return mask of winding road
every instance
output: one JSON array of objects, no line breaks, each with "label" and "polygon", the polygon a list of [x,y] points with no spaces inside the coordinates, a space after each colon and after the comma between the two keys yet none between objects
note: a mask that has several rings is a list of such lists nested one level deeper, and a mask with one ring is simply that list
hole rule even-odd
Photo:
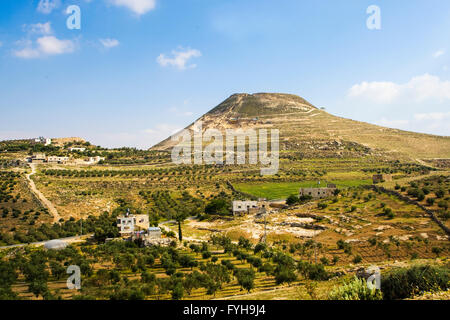
[{"label": "winding road", "polygon": [[68,244],[80,242],[84,242],[86,239],[94,236],[94,234],[88,234],[84,235],[81,235],[68,237],[64,238],[54,239],[36,242],[11,245],[5,246],[0,246],[0,250],[5,249],[15,248],[22,247],[30,245],[37,246],[42,246],[46,243],[53,240],[59,240],[67,242]]},{"label": "winding road", "polygon": [[27,174],[26,177],[29,183],[30,187],[32,191],[38,198],[41,202],[49,211],[52,214],[54,223],[59,223],[59,221],[61,217],[58,212],[57,210],[51,202],[37,189],[35,183],[30,177],[36,173],[36,168],[35,164],[30,164],[31,169],[32,169],[31,173]]}]

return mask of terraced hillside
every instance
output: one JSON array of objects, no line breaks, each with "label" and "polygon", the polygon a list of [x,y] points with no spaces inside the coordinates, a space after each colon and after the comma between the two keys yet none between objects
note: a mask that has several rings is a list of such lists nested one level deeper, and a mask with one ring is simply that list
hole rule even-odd
[{"label": "terraced hillside", "polygon": [[[280,129],[280,149],[286,152],[300,153],[302,157],[316,158],[321,155],[327,157],[345,157],[351,155],[380,155],[390,158],[415,160],[419,159],[450,158],[450,138],[446,137],[424,134],[392,129],[339,117],[330,114],[323,110],[317,108],[305,100],[295,95],[272,93],[259,93],[255,94],[234,94],[197,120],[202,121],[203,131],[210,128],[214,128],[223,131],[227,129]],[[167,150],[172,148],[176,143],[169,138],[151,148],[155,150]],[[191,124],[186,129],[193,130],[195,124]]]}]

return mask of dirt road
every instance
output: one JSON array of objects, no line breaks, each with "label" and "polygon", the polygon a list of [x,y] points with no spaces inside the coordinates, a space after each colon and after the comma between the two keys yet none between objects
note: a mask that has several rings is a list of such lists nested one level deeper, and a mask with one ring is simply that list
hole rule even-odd
[{"label": "dirt road", "polygon": [[30,187],[32,191],[38,198],[45,207],[49,210],[50,214],[52,214],[54,223],[59,223],[59,221],[61,217],[58,212],[57,210],[51,202],[37,189],[35,184],[33,180],[31,178],[32,175],[36,173],[36,167],[34,164],[30,164],[30,166],[32,170],[32,172],[26,175],[26,177],[29,183]]}]

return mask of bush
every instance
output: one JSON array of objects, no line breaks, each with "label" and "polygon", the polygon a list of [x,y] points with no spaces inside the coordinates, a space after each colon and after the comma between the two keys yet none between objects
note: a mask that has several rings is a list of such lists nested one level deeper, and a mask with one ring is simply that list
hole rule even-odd
[{"label": "bush", "polygon": [[391,300],[409,298],[423,291],[446,290],[450,288],[450,269],[443,267],[438,267],[427,265],[421,265],[408,268],[402,268],[392,271],[383,277],[381,284],[381,291],[382,289],[384,299]]},{"label": "bush", "polygon": [[247,292],[249,292],[254,288],[255,272],[251,269],[239,269],[236,273],[236,277],[241,288],[247,290]]},{"label": "bush", "polygon": [[360,279],[355,276],[352,280],[339,287],[335,287],[330,293],[328,297],[331,300],[382,300],[382,291],[375,289],[369,289],[365,280],[364,279]]},{"label": "bush", "polygon": [[329,279],[330,278],[330,274],[326,271],[323,264],[313,264],[306,262],[300,261],[297,266],[298,271],[306,278],[312,280],[319,280],[324,281]]},{"label": "bush", "polygon": [[443,200],[442,200],[438,202],[438,206],[441,208],[445,209],[446,210],[448,209],[448,205],[447,201]]},{"label": "bush", "polygon": [[443,198],[443,197],[445,193],[443,189],[441,189],[435,192],[437,198]]},{"label": "bush", "polygon": [[323,209],[327,208],[328,204],[321,202],[322,203],[318,203],[318,205],[317,205],[319,209]]},{"label": "bush", "polygon": [[393,219],[395,215],[394,214],[391,208],[386,207],[383,209],[383,213],[386,217],[387,216],[388,219]]},{"label": "bush", "polygon": [[210,214],[223,215],[227,215],[231,214],[231,209],[230,205],[228,201],[224,199],[213,199],[215,200],[211,200],[206,206],[205,209],[205,213]]},{"label": "bush", "polygon": [[354,264],[358,264],[362,261],[362,257],[360,255],[356,255],[353,260],[352,260]]},{"label": "bush", "polygon": [[300,201],[298,196],[294,195],[291,195],[287,198],[286,203],[288,205],[292,205],[296,204]]}]

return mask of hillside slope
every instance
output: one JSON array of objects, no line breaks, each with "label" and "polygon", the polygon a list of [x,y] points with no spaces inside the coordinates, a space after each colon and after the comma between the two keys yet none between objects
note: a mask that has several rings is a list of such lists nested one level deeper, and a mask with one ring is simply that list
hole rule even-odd
[{"label": "hillside slope", "polygon": [[[317,108],[307,101],[295,95],[274,93],[258,93],[256,94],[234,94],[197,120],[203,121],[203,130],[214,128],[221,130],[236,128],[273,129],[280,129],[280,148],[286,152],[299,152],[306,157],[312,157],[323,154],[341,156],[344,150],[354,150],[362,154],[382,155],[391,158],[417,159],[450,158],[450,137],[430,135],[387,128],[363,122],[337,117]],[[154,150],[170,150],[176,143],[169,138],[150,148]],[[193,124],[185,128],[192,130]]]}]

